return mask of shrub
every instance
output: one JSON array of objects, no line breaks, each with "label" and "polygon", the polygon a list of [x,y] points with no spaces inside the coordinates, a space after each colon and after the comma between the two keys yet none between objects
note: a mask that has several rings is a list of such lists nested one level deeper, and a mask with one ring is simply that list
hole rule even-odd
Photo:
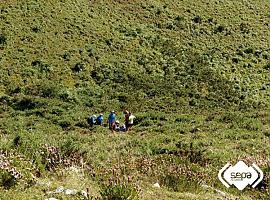
[{"label": "shrub", "polygon": [[111,39],[106,39],[105,42],[108,46],[111,46],[113,43],[113,39],[109,38]]},{"label": "shrub", "polygon": [[202,165],[200,166],[205,166],[209,163],[209,159],[205,156],[204,151],[205,153],[206,149],[202,148],[202,144],[193,144],[192,142],[190,143],[186,143],[181,141],[177,143],[176,142],[176,147],[179,149],[177,154],[182,157],[186,157],[191,163],[196,163]]},{"label": "shrub", "polygon": [[263,67],[265,70],[270,70],[270,63],[269,63]]},{"label": "shrub", "polygon": [[162,164],[158,164],[163,166],[164,167],[159,167],[159,174],[158,172],[159,180],[161,185],[166,187],[171,190],[177,192],[183,192],[190,191],[195,192],[195,191],[200,189],[200,184],[205,181],[207,181],[208,177],[207,174],[204,173],[199,170],[199,168],[193,167],[196,165],[191,166],[182,161],[182,158],[174,157],[174,159],[173,159],[169,156],[167,156],[167,160],[163,155]]},{"label": "shrub", "polygon": [[168,22],[166,26],[167,29],[171,30],[175,30],[175,26],[173,22]]},{"label": "shrub", "polygon": [[13,140],[13,145],[16,147],[20,145],[21,145],[21,138],[18,134]]},{"label": "shrub", "polygon": [[36,33],[40,32],[40,28],[35,26],[36,27],[32,27],[31,30],[35,33]]},{"label": "shrub", "polygon": [[235,57],[233,58],[232,59],[233,64],[234,63],[238,63],[239,61],[239,59]]},{"label": "shrub", "polygon": [[249,54],[253,54],[254,51],[253,48],[248,48],[244,50],[244,53]]},{"label": "shrub", "polygon": [[75,124],[76,127],[85,128],[89,128],[89,126],[87,122],[85,121],[80,121]]},{"label": "shrub", "polygon": [[42,165],[43,165],[45,169],[50,170],[51,170],[55,169],[58,165],[62,163],[62,160],[60,154],[60,149],[54,146],[50,146],[46,144],[44,146],[43,145],[39,151],[39,152],[41,156],[41,160],[40,160]]},{"label": "shrub", "polygon": [[14,186],[18,184],[19,182],[24,184],[26,186],[32,185],[35,180],[35,177],[36,169],[32,162],[31,162],[25,157],[19,154],[12,151],[4,151],[0,150],[0,186],[6,188],[4,189],[9,189]]},{"label": "shrub", "polygon": [[5,45],[7,43],[7,39],[6,36],[2,35],[0,35],[0,45]]},{"label": "shrub", "polygon": [[30,97],[21,97],[23,98],[15,99],[15,101],[12,105],[12,107],[16,110],[22,110],[20,111],[31,110],[37,108],[43,105],[43,103],[39,102],[40,101],[34,99]]},{"label": "shrub", "polygon": [[17,181],[15,177],[10,173],[9,172],[0,170],[0,186],[6,188],[4,189],[9,189],[17,184]]},{"label": "shrub", "polygon": [[[42,97],[49,98],[54,97],[58,97],[60,89],[60,87],[56,84],[55,84],[51,81],[44,81],[40,84],[42,85],[37,86],[37,95],[41,96]],[[33,93],[33,88],[32,91],[29,91]],[[34,93],[33,95],[35,95]]]},{"label": "shrub", "polygon": [[193,192],[199,189],[200,186],[198,181],[194,179],[193,181],[192,178],[192,172],[187,172],[187,176],[182,175],[184,174],[178,173],[169,173],[162,176],[160,181],[162,185],[166,186],[167,187],[175,192],[180,192],[191,191]]},{"label": "shrub", "polygon": [[263,132],[265,136],[269,138],[270,140],[270,131],[267,131],[267,130]]},{"label": "shrub", "polygon": [[196,23],[201,23],[202,22],[202,18],[199,16],[195,16],[192,20]]},{"label": "shrub", "polygon": [[84,70],[85,68],[85,67],[83,63],[77,63],[73,66],[75,67],[72,67],[72,71],[76,73],[78,73]]},{"label": "shrub", "polygon": [[62,120],[58,122],[58,125],[61,126],[62,129],[64,130],[68,130],[70,128],[71,124],[72,123],[68,120]]},{"label": "shrub", "polygon": [[147,120],[143,121],[141,124],[140,122],[140,126],[145,127],[147,127],[152,126],[156,124],[154,121],[150,120]]},{"label": "shrub", "polygon": [[34,61],[30,64],[34,67],[35,67],[41,72],[47,73],[52,71],[52,67],[48,64],[43,62],[44,61],[36,60]]},{"label": "shrub", "polygon": [[135,119],[137,125],[138,124],[145,122],[143,121],[148,121],[148,116],[146,115],[137,115]]},{"label": "shrub", "polygon": [[101,196],[103,200],[133,200],[138,199],[138,194],[135,188],[132,186],[128,184],[115,184],[117,185],[103,186],[100,192]]},{"label": "shrub", "polygon": [[184,117],[179,117],[175,119],[175,122],[182,123],[188,123],[192,121],[192,119],[188,117],[182,116]]},{"label": "shrub", "polygon": [[220,33],[224,31],[225,29],[226,28],[222,25],[217,26],[214,30],[214,33]]},{"label": "shrub", "polygon": [[59,95],[60,99],[67,102],[76,102],[78,101],[77,96],[74,92],[67,89],[65,89],[61,91]]},{"label": "shrub", "polygon": [[12,100],[10,96],[6,95],[0,95],[0,104],[10,104]]},{"label": "shrub", "polygon": [[226,113],[221,117],[219,121],[226,123],[230,123],[236,120],[239,120],[242,116],[237,113],[232,112],[228,112]]},{"label": "shrub", "polygon": [[258,119],[254,119],[246,118],[246,117],[244,118],[240,121],[236,122],[238,121],[235,122],[238,123],[234,125],[237,126],[241,128],[243,128],[250,131],[256,131],[261,130],[263,126],[262,122]]},{"label": "shrub", "polygon": [[240,26],[240,31],[244,34],[248,34],[250,31],[250,25],[249,25],[245,23],[241,23]]},{"label": "shrub", "polygon": [[70,61],[71,56],[70,52],[65,52],[62,56],[62,58],[66,61]]}]

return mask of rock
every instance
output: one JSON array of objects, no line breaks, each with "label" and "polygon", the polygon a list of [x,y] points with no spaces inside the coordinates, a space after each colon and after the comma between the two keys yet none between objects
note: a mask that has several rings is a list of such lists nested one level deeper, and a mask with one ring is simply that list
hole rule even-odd
[{"label": "rock", "polygon": [[58,187],[55,191],[56,193],[60,193],[64,192],[64,188],[65,187],[62,186]]},{"label": "rock", "polygon": [[207,189],[211,188],[210,187],[210,186],[204,184],[200,186],[202,186],[202,188]]},{"label": "rock", "polygon": [[153,186],[153,187],[157,188],[161,188],[160,187],[159,183],[155,183]]},{"label": "rock", "polygon": [[46,182],[40,181],[38,181],[37,180],[36,185],[40,186],[44,186],[47,187],[51,186],[51,182],[50,181]]},{"label": "rock", "polygon": [[78,192],[74,189],[67,189],[63,192],[67,195],[74,195]]},{"label": "rock", "polygon": [[221,195],[225,197],[227,196],[225,192],[221,191],[216,189],[215,191]]},{"label": "rock", "polygon": [[82,190],[81,191],[81,195],[85,197],[86,198],[88,198],[88,195],[86,191]]}]

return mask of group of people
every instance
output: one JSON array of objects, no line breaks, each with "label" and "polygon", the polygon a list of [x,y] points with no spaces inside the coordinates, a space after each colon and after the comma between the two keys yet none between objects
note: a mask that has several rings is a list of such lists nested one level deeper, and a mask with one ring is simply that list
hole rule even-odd
[{"label": "group of people", "polygon": [[[136,118],[132,113],[127,110],[125,110],[123,111],[124,117],[124,121],[126,121],[122,124],[121,125],[118,119],[117,121],[117,114],[115,111],[111,111],[111,113],[109,114],[107,122],[109,126],[109,129],[113,132],[117,131],[120,132],[125,132],[131,130],[134,123],[134,119]],[[101,114],[99,116],[93,115],[92,116],[88,118],[88,124],[92,127],[95,125],[100,125],[100,126],[104,125],[104,118],[103,113],[99,113]]]}]

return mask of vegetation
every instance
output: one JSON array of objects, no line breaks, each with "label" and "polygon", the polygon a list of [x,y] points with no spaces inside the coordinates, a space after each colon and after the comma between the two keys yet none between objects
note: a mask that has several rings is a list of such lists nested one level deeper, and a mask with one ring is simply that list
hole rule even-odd
[{"label": "vegetation", "polygon": [[[247,1],[225,0],[193,1],[125,0],[105,1],[88,0],[44,1],[27,0],[23,1],[1,1],[0,9],[0,199],[45,199],[51,196],[62,199],[221,199],[225,193],[227,199],[269,199],[270,170],[270,78],[270,51],[269,12],[270,6],[267,0]],[[250,187],[241,192],[234,188],[225,188],[217,178],[218,171],[228,162],[235,163],[240,159],[249,164],[255,163],[266,173],[263,182],[255,189]],[[88,127],[87,118],[90,114],[102,112],[107,116],[109,111],[113,109],[118,112],[118,119],[123,120],[122,112],[124,107],[136,114],[135,128],[130,133],[113,135],[104,127]],[[67,195],[51,193],[61,186],[87,191],[88,198],[81,194]],[[154,183],[160,183],[160,188],[153,188]]]}]

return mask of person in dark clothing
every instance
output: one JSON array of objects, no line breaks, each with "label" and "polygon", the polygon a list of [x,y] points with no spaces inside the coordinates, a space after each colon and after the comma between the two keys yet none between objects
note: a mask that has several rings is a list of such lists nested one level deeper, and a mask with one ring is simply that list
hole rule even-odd
[{"label": "person in dark clothing", "polygon": [[96,119],[97,119],[96,115],[93,115],[87,119],[87,121],[90,127],[93,127],[94,124],[96,124]]},{"label": "person in dark clothing", "polygon": [[129,121],[129,111],[127,110],[124,111],[125,117],[125,125],[126,131],[128,131]]},{"label": "person in dark clothing", "polygon": [[97,117],[96,122],[96,124],[99,125],[103,125],[104,118],[102,113]]}]

